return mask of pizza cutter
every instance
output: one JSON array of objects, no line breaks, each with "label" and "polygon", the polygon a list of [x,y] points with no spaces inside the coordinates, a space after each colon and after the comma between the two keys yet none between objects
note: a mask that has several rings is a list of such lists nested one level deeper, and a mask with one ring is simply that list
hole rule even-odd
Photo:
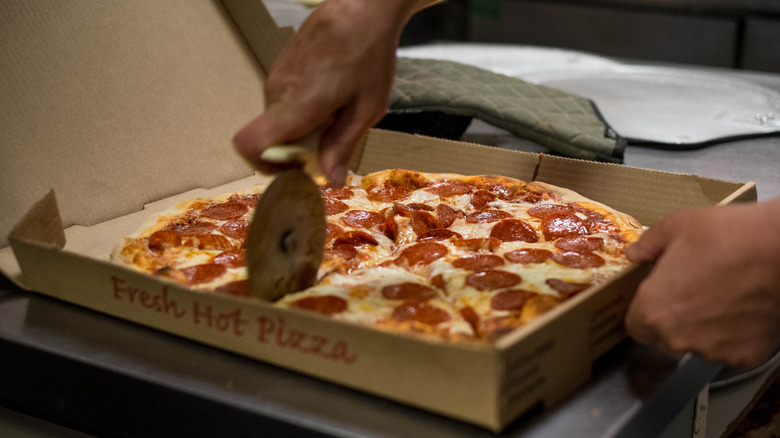
[{"label": "pizza cutter", "polygon": [[317,172],[317,147],[321,134],[319,130],[294,144],[276,146],[266,149],[260,157],[266,161],[284,164],[291,167],[278,173],[258,202],[246,241],[246,261],[251,295],[267,301],[274,301],[289,293],[300,291],[312,285],[316,280],[318,270],[323,258],[326,233],[325,206],[318,186],[308,172]]}]

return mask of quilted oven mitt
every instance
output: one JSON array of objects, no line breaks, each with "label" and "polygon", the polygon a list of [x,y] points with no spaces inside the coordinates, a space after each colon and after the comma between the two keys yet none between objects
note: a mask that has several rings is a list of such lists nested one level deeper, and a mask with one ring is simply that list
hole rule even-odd
[{"label": "quilted oven mitt", "polygon": [[392,90],[389,114],[440,112],[450,115],[473,117],[549,148],[565,156],[584,159],[622,163],[625,140],[612,130],[603,119],[593,102],[583,97],[547,87],[533,84],[472,66],[450,61],[404,58],[397,59],[395,82]]}]

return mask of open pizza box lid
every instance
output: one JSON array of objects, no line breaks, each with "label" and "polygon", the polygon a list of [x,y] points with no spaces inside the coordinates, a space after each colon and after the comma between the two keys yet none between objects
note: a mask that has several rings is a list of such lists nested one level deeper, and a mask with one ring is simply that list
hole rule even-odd
[{"label": "open pizza box lid", "polygon": [[[0,272],[22,287],[152,327],[497,430],[539,401],[554,403],[587,379],[592,361],[622,338],[620,316],[641,273],[629,270],[601,288],[577,296],[493,346],[455,346],[353,326],[252,301],[198,293],[110,264],[107,259],[114,242],[133,231],[151,211],[197,196],[216,195],[244,188],[259,178],[231,148],[231,138],[238,129],[263,110],[262,81],[267,69],[293,31],[278,28],[260,0],[186,1],[104,3],[85,0],[52,3],[11,0],[0,3],[0,54],[6,62],[0,72],[0,121],[2,209],[0,213]],[[356,174],[397,167],[431,172],[494,173],[526,180],[536,179],[568,188],[630,214],[649,226],[675,208],[756,200],[754,185],[511,151],[376,130],[365,137],[351,163]],[[329,340],[328,349],[302,351],[282,342],[291,333],[314,333]],[[144,296],[161,305],[163,297],[168,307],[144,306]],[[416,357],[414,365],[402,358]],[[447,373],[436,372],[446,363]]]},{"label": "open pizza box lid", "polygon": [[[233,150],[230,139],[237,130],[263,110],[263,65],[270,65],[293,31],[278,28],[260,1],[184,1],[160,2],[128,1],[120,5],[89,1],[55,2],[13,0],[0,4],[0,45],[5,65],[0,70],[0,135],[3,157],[0,167],[3,212],[0,216],[0,248],[8,245],[7,235],[26,210],[52,188],[56,190],[65,225],[96,223],[141,209],[146,203],[197,188],[210,188],[254,173]],[[245,40],[231,16],[243,19],[250,33]]]}]

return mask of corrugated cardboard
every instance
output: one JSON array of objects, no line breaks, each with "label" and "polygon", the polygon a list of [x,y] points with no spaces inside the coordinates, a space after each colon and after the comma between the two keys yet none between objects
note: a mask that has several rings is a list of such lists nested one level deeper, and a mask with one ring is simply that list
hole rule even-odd
[{"label": "corrugated cardboard", "polygon": [[198,0],[98,2],[87,0],[60,2],[13,0],[0,2],[0,97],[0,142],[3,156],[0,183],[4,213],[0,218],[0,246],[7,246],[7,234],[25,210],[51,188],[57,188],[65,224],[92,224],[138,210],[147,202],[197,187],[211,187],[252,174],[252,170],[230,148],[231,135],[262,110],[262,70],[219,2]]},{"label": "corrugated cardboard", "polygon": [[[631,268],[600,287],[586,291],[492,345],[470,343],[453,345],[346,324],[313,314],[279,309],[260,301],[197,292],[111,264],[107,259],[114,243],[137,228],[148,214],[184,199],[221,194],[253,185],[259,179],[229,151],[231,133],[259,111],[261,71],[248,47],[263,47],[262,41],[246,42],[226,10],[263,20],[262,4],[230,0],[228,9],[209,1],[125,2],[108,6],[100,2],[72,2],[63,10],[42,9],[43,4],[15,1],[0,4],[2,47],[15,66],[3,72],[3,92],[10,91],[11,100],[2,105],[3,237],[18,220],[9,239],[13,247],[0,249],[0,269],[24,287],[131,321],[499,431],[535,404],[553,405],[589,378],[591,362],[623,338],[622,316],[644,268]],[[649,226],[676,207],[756,200],[754,185],[552,157],[375,130],[364,139],[352,160],[352,169],[359,174],[397,166],[432,172],[492,173],[562,185],[628,212]]]}]

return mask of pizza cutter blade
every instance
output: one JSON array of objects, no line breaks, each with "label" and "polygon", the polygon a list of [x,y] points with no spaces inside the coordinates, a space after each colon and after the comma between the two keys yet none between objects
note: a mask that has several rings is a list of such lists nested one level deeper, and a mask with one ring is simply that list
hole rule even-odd
[{"label": "pizza cutter blade", "polygon": [[323,258],[326,233],[325,206],[318,186],[302,168],[294,167],[280,172],[266,190],[257,204],[246,242],[246,261],[251,295],[267,301],[274,301],[289,293],[300,291],[312,285],[316,280],[318,270]]}]

